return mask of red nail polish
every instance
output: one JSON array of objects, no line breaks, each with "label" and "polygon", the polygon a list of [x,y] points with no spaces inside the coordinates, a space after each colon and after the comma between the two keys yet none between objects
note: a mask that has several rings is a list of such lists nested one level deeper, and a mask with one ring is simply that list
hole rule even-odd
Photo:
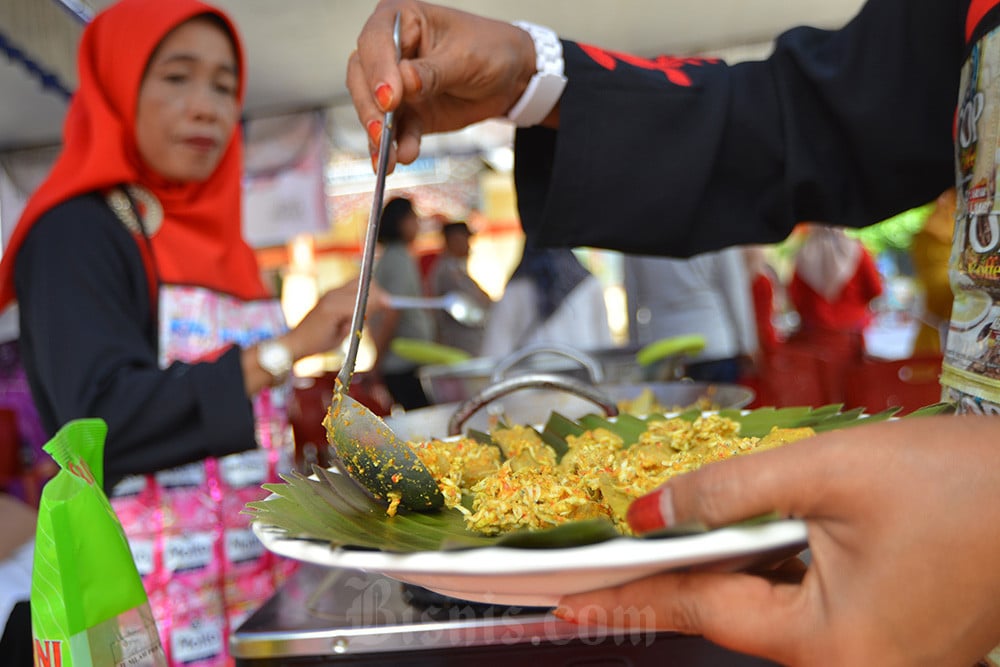
[{"label": "red nail polish", "polygon": [[393,92],[390,86],[386,83],[380,83],[375,90],[375,95],[376,99],[383,111],[389,110],[389,106],[393,100]]},{"label": "red nail polish", "polygon": [[636,499],[632,502],[627,511],[626,518],[629,525],[636,533],[644,533],[661,529],[667,527],[667,523],[661,509],[661,496],[664,491],[656,491]]},{"label": "red nail polish", "polygon": [[562,620],[568,622],[573,623],[577,622],[575,614],[570,608],[560,606],[553,610],[553,615]]},{"label": "red nail polish", "polygon": [[375,119],[368,122],[366,126],[368,135],[372,143],[378,146],[380,143],[382,131],[382,121]]},{"label": "red nail polish", "polygon": [[373,172],[377,173],[377,169],[378,159],[379,156],[377,151],[372,151],[370,156]]}]

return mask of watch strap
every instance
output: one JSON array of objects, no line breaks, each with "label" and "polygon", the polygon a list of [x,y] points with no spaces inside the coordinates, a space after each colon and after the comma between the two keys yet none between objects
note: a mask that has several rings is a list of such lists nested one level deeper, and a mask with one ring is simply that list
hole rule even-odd
[{"label": "watch strap", "polygon": [[531,36],[534,43],[536,55],[536,70],[522,96],[507,113],[507,118],[520,127],[527,127],[539,124],[552,110],[559,100],[567,82],[564,72],[564,61],[561,42],[555,32],[543,26],[521,21],[516,21],[512,24],[525,31]]}]

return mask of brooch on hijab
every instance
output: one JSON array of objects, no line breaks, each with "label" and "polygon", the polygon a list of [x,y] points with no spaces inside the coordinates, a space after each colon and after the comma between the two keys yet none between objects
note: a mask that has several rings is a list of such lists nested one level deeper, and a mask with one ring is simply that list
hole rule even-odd
[{"label": "brooch on hijab", "polygon": [[144,187],[130,184],[123,187],[117,187],[110,190],[106,196],[106,201],[111,209],[128,230],[137,235],[154,235],[163,223],[163,208],[156,196]]}]

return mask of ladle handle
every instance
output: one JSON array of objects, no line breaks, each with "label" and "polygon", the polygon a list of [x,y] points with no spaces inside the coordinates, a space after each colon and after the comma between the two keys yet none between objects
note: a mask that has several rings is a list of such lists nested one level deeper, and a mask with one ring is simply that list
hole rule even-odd
[{"label": "ladle handle", "polygon": [[[376,174],[376,180],[363,249],[357,295],[353,312],[347,352],[342,366],[337,376],[337,391],[348,392],[355,365],[361,338],[373,269],[375,247],[381,218],[389,153],[394,123],[394,113],[390,111],[384,115]],[[397,62],[400,55],[400,13],[396,14],[393,32]]]},{"label": "ladle handle", "polygon": [[399,295],[389,295],[387,298],[387,307],[393,309],[436,309],[445,307],[447,301],[442,297],[414,297]]},{"label": "ladle handle", "polygon": [[496,399],[523,389],[544,389],[565,391],[590,401],[602,409],[607,416],[616,416],[619,412],[615,402],[596,388],[573,378],[554,374],[535,373],[512,378],[490,385],[458,406],[448,423],[448,435],[458,435],[466,421],[480,409]]}]

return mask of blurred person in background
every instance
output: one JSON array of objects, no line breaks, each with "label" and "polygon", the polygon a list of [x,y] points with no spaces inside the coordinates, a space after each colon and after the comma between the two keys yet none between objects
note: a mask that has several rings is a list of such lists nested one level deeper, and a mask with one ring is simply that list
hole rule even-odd
[{"label": "blurred person in background", "polygon": [[758,346],[751,290],[743,257],[738,247],[721,251],[702,254],[686,259],[677,259],[627,254],[624,259],[624,283],[628,305],[630,340],[640,347],[660,339],[689,334],[699,334],[705,338],[705,349],[686,364],[685,375],[697,381],[735,383],[751,364]]},{"label": "blurred person in background", "polygon": [[[177,666],[188,660],[176,639],[198,628],[202,665],[228,665],[226,635],[234,622],[266,600],[291,566],[257,546],[242,509],[247,501],[265,497],[261,482],[277,481],[292,448],[286,409],[293,361],[335,348],[348,332],[356,288],[352,284],[326,293],[294,329],[288,330],[278,301],[264,286],[254,252],[241,236],[241,135],[238,129],[247,74],[237,29],[222,11],[196,0],[120,0],[98,14],[84,30],[78,54],[80,84],[68,109],[61,153],[48,176],[28,202],[0,262],[0,308],[18,301],[21,357],[47,437],[75,418],[98,417],[108,424],[103,464],[106,490],[134,549],[148,548],[152,557],[138,562],[169,662]],[[191,554],[180,574],[164,553]],[[230,544],[250,545],[244,554],[227,550]]]},{"label": "blurred person in background", "polygon": [[480,356],[502,358],[527,345],[545,343],[557,343],[584,351],[611,347],[612,339],[603,289],[598,279],[585,268],[570,249],[540,249],[526,244],[519,262],[507,283],[502,298],[493,306],[484,335]]},{"label": "blurred person in background", "polygon": [[751,387],[756,393],[752,406],[781,406],[787,403],[801,404],[804,399],[794,386],[789,386],[789,373],[796,365],[794,360],[783,361],[782,354],[786,349],[788,298],[784,284],[768,257],[767,245],[749,245],[742,248],[745,265],[750,283],[758,345],[758,349],[752,368],[747,368],[740,378],[740,383]]},{"label": "blurred person in background", "polygon": [[750,245],[743,247],[743,255],[750,284],[753,301],[759,351],[763,356],[777,348],[780,343],[784,341],[785,335],[781,327],[776,325],[775,320],[788,307],[785,287],[779,275],[768,259],[766,246]]},{"label": "blurred person in background", "polygon": [[[468,296],[488,313],[492,303],[491,298],[468,273],[471,231],[467,223],[460,221],[449,221],[445,218],[440,228],[445,248],[432,267],[428,279],[429,296],[435,297],[454,292]],[[483,326],[471,326],[459,322],[445,311],[440,309],[435,311],[436,331],[437,342],[464,350],[475,356],[481,351],[484,330]]]},{"label": "blurred person in background", "polygon": [[828,351],[838,351],[851,360],[860,360],[864,349],[862,332],[872,319],[871,301],[882,294],[882,280],[872,257],[859,240],[848,236],[843,228],[811,223],[805,225],[806,236],[795,256],[792,276],[787,289],[789,299],[800,317],[799,329],[791,338],[795,343],[809,345]]},{"label": "blurred person in background", "polygon": [[848,236],[843,228],[811,223],[803,225],[806,236],[795,255],[792,273],[787,289],[788,297],[799,318],[798,329],[788,337],[788,348],[809,356],[812,370],[803,369],[801,373],[814,376],[824,403],[840,403],[845,401],[850,370],[862,361],[866,352],[864,331],[874,318],[870,302],[882,293],[882,279],[872,256],[858,239]]},{"label": "blurred person in background", "polygon": [[[428,406],[429,402],[417,376],[417,364],[396,354],[391,348],[392,340],[397,337],[429,341],[434,340],[434,320],[429,311],[422,309],[386,309],[371,316],[367,324],[376,348],[376,369],[396,403],[408,410]],[[418,298],[423,295],[419,267],[409,247],[417,236],[419,222],[411,200],[405,197],[396,197],[387,202],[383,208],[378,234],[380,253],[374,266],[373,278],[388,294]]]}]

